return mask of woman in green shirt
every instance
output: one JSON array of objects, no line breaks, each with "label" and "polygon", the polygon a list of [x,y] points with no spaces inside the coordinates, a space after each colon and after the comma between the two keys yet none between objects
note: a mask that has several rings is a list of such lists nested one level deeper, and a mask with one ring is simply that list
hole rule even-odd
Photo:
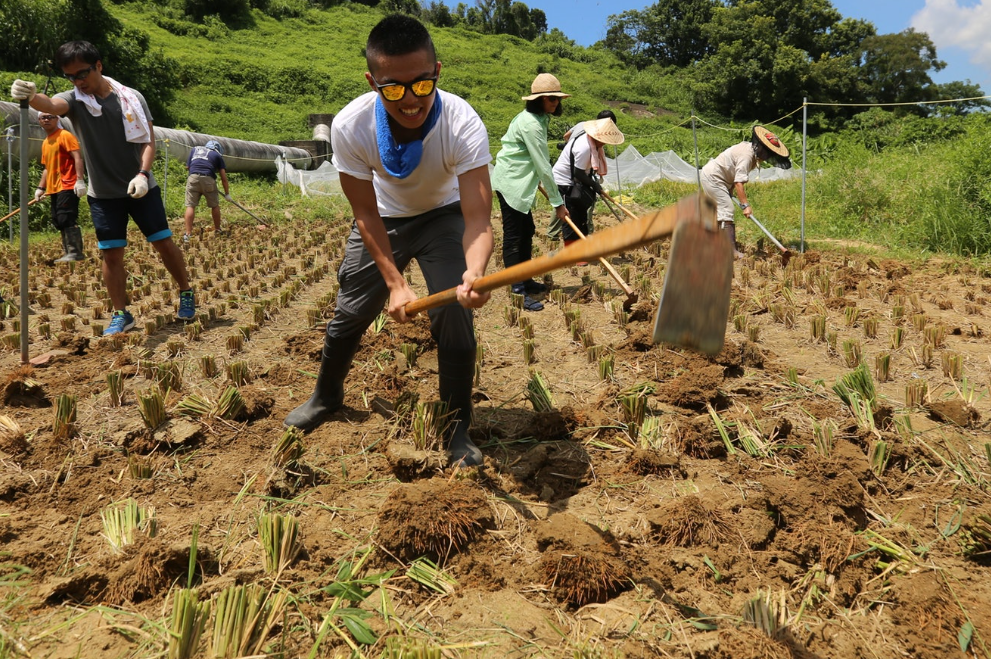
[{"label": "woman in green shirt", "polygon": [[[555,209],[555,216],[562,221],[567,214],[565,204],[554,181],[547,142],[547,129],[550,116],[560,116],[562,112],[561,99],[571,96],[561,92],[561,84],[554,75],[543,73],[536,77],[531,86],[531,94],[520,98],[526,102],[525,109],[514,118],[501,140],[502,148],[497,155],[491,182],[499,202],[503,225],[503,260],[506,268],[530,259],[532,255],[532,240],[535,230],[531,208],[538,186],[542,185]],[[532,279],[512,284],[512,292],[524,295],[524,309],[537,312],[543,308],[543,304],[529,296],[546,291],[546,286]]]}]

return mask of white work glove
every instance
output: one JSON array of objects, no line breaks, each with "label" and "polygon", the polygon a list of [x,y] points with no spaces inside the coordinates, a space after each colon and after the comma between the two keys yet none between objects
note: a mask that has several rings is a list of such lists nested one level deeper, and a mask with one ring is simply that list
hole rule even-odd
[{"label": "white work glove", "polygon": [[86,181],[78,177],[74,187],[74,191],[77,197],[81,198],[87,195],[88,188],[86,183]]},{"label": "white work glove", "polygon": [[146,195],[148,191],[148,178],[143,174],[138,173],[129,183],[127,193],[131,197],[137,199]]},{"label": "white work glove", "polygon": [[12,83],[11,90],[11,96],[16,100],[26,100],[30,101],[37,93],[37,87],[35,83],[18,79],[17,79]]},{"label": "white work glove", "polygon": [[224,195],[224,197],[228,202],[232,202],[233,204],[233,200],[230,194],[228,193]]},{"label": "white work glove", "polygon": [[45,189],[37,188],[34,194],[34,199],[36,203],[41,201],[41,200],[45,195]]}]

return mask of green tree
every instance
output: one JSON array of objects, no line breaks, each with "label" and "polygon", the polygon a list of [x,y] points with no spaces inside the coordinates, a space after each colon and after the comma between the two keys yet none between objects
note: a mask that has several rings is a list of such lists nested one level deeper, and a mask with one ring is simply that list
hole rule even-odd
[{"label": "green tree", "polygon": [[62,42],[61,31],[51,27],[60,25],[67,17],[63,6],[50,0],[0,0],[0,31],[5,36],[0,42],[0,65],[4,70],[47,72],[47,64],[58,46]]},{"label": "green tree", "polygon": [[[107,74],[141,91],[147,100],[156,122],[161,123],[168,118],[167,105],[179,83],[178,63],[161,51],[151,51],[147,33],[124,25],[108,13],[101,0],[65,0],[59,3],[48,0],[0,0],[0,25],[4,30],[5,38],[0,46],[0,63],[6,70],[27,71],[58,77],[62,73],[53,68],[54,55],[59,45],[72,40],[88,40],[100,51]],[[55,88],[65,89],[69,84],[64,82]]]},{"label": "green tree", "polygon": [[423,15],[426,20],[435,26],[440,27],[454,27],[459,21],[458,16],[450,11],[447,5],[442,2],[431,1],[429,5],[424,10]]},{"label": "green tree", "polygon": [[930,111],[940,116],[962,116],[976,109],[991,107],[991,102],[986,98],[980,98],[985,95],[979,85],[971,83],[969,79],[965,81],[954,81],[936,85],[934,95],[936,100],[949,100],[960,99],[950,103],[933,104],[929,107]]},{"label": "green tree", "polygon": [[173,4],[186,15],[195,20],[202,20],[205,16],[212,15],[218,16],[225,21],[242,21],[248,15],[250,7],[248,0],[173,0]]},{"label": "green tree", "polygon": [[938,59],[935,46],[927,34],[909,28],[899,33],[871,36],[862,41],[863,63],[860,71],[869,102],[882,103],[896,103],[932,100],[936,91],[930,76],[930,71],[938,72],[945,67],[945,62]]},{"label": "green tree", "polygon": [[711,19],[703,28],[703,38],[711,44],[712,51],[695,69],[696,75],[693,89],[701,107],[710,107],[730,116],[770,118],[787,113],[801,104],[804,96],[821,102],[861,100],[857,63],[862,44],[873,33],[870,24],[859,21],[844,21],[828,0],[732,0],[728,6],[715,8]]},{"label": "green tree", "polygon": [[703,36],[703,28],[711,19],[717,0],[660,0],[643,10],[630,10],[609,17],[607,23],[607,33],[603,43],[626,63],[642,69],[653,64],[683,67],[688,66],[698,61],[711,51],[710,42]]},{"label": "green tree", "polygon": [[388,13],[402,13],[417,17],[420,16],[422,9],[419,0],[385,0],[380,4]]},{"label": "green tree", "polygon": [[[532,41],[547,31],[546,13],[539,9],[530,9],[525,3],[514,0],[476,0],[475,6],[469,7],[462,2],[456,6],[453,16],[454,21],[474,30],[488,34],[506,34]],[[438,12],[432,3],[427,15],[432,15]]]}]

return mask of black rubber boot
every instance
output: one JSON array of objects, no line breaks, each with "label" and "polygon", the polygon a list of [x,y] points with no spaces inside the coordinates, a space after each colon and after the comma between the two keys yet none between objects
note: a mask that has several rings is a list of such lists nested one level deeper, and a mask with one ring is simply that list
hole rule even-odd
[{"label": "black rubber boot", "polygon": [[63,249],[63,256],[55,260],[55,262],[62,262],[68,254],[68,250],[66,232],[65,230],[60,230],[60,234],[61,242]]},{"label": "black rubber boot", "polygon": [[311,431],[323,423],[326,419],[343,406],[344,396],[344,381],[350,369],[352,361],[360,345],[361,335],[355,337],[341,338],[325,336],[325,343],[322,352],[321,364],[314,393],[309,400],[289,413],[284,422],[284,426],[294,426],[306,432]]},{"label": "black rubber boot", "polygon": [[450,466],[463,468],[483,464],[483,454],[470,438],[469,433],[472,417],[472,396],[474,375],[474,352],[470,356],[466,353],[463,359],[444,359],[439,357],[439,387],[440,399],[448,403],[448,410],[453,412],[451,419],[452,427],[448,432],[449,437],[447,448],[450,455]]},{"label": "black rubber boot", "polygon": [[735,224],[734,222],[727,222],[725,221],[720,223],[722,228],[726,233],[733,247],[734,253],[734,258],[739,259],[744,255],[737,249],[736,239]]},{"label": "black rubber boot", "polygon": [[72,262],[84,260],[83,243],[81,229],[77,226],[62,230],[62,239],[65,252],[64,256],[56,260],[56,262]]}]

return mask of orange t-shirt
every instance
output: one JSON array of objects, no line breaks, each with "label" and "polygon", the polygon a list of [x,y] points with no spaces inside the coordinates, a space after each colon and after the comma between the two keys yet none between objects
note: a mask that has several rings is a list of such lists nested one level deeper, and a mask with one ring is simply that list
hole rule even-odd
[{"label": "orange t-shirt", "polygon": [[41,161],[46,170],[46,194],[53,194],[66,190],[73,190],[77,179],[77,174],[74,160],[70,152],[79,150],[80,146],[76,138],[69,132],[63,129],[59,129],[51,135],[47,135],[42,145]]}]

